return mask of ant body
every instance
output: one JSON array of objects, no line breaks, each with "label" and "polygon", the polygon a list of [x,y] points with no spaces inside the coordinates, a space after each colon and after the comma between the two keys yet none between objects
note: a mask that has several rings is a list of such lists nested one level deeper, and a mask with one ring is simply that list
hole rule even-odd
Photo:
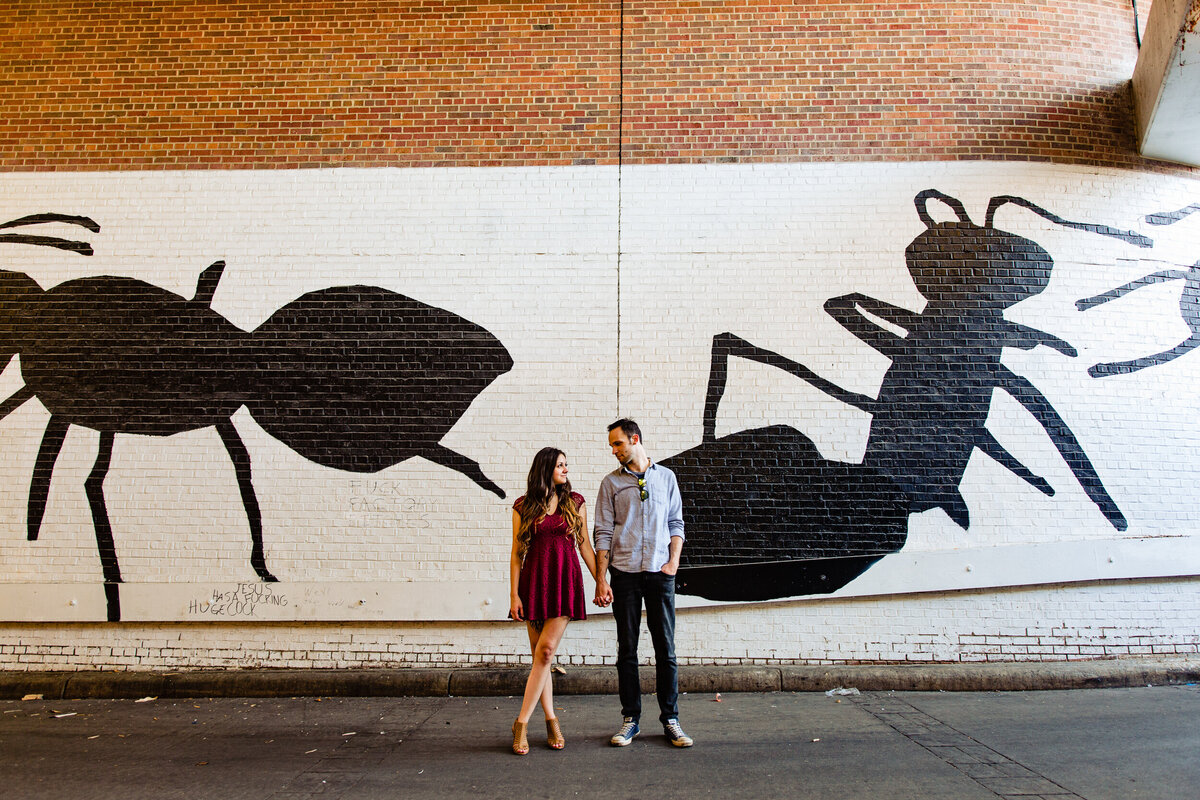
[{"label": "ant body", "polygon": [[[417,455],[459,472],[503,499],[504,491],[484,475],[476,462],[438,443],[486,386],[513,366],[509,353],[492,334],[462,317],[375,286],[345,286],[310,292],[282,307],[253,332],[238,328],[210,307],[225,264],[219,260],[201,274],[192,300],[135,279],[105,276],[70,280],[46,291],[23,273],[0,270],[0,303],[4,317],[0,352],[19,357],[24,386],[0,404],[0,420],[35,396],[51,414],[37,456],[29,490],[27,521],[28,539],[37,539],[47,502],[53,468],[71,424],[100,432],[99,453],[85,485],[103,573],[109,620],[120,620],[119,587],[122,579],[103,492],[116,433],[164,436],[207,427],[215,428],[234,466],[252,540],[250,563],[261,581],[276,581],[265,563],[261,514],[252,481],[250,456],[230,418],[244,404],[263,429],[311,461],[345,471],[375,472]],[[91,256],[89,244],[51,237],[3,234],[0,241],[47,246]],[[3,229],[47,222],[74,224],[98,233],[99,225],[85,217],[40,213],[0,225]]]},{"label": "ant body", "polygon": [[[974,449],[978,449],[1049,497],[1054,489],[1007,451],[985,427],[993,391],[1004,389],[1039,421],[1086,493],[1113,526],[1122,531],[1128,525],[1072,432],[1038,388],[1000,363],[1005,346],[1027,350],[1043,345],[1074,358],[1077,350],[1056,336],[1005,320],[1004,310],[1046,288],[1053,264],[1050,254],[1031,240],[994,228],[993,217],[1001,206],[1015,203],[1063,226],[1090,231],[1148,248],[1153,242],[1135,233],[1064,220],[1020,197],[993,197],[983,227],[973,224],[960,201],[928,189],[915,196],[918,215],[927,228],[905,249],[909,273],[928,305],[917,313],[856,293],[827,299],[824,310],[855,336],[892,360],[876,398],[849,392],[794,361],[727,332],[714,336],[701,444],[662,462],[675,471],[682,488],[689,537],[679,578],[679,592],[719,600],[756,600],[835,591],[906,541],[908,515],[938,507],[965,530],[971,519],[958,487]],[[836,399],[872,414],[871,431],[861,464],[826,460],[807,437],[789,426],[777,425],[716,437],[716,421],[731,355],[786,370]],[[935,223],[926,206],[934,198],[953,209],[958,221]]]}]

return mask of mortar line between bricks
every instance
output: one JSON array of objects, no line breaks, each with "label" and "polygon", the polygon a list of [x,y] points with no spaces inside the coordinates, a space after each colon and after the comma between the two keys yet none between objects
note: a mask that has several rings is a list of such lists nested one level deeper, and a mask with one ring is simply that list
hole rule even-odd
[{"label": "mortar line between bricks", "polygon": [[[1065,788],[1049,777],[999,752],[965,733],[894,696],[877,693],[867,693],[850,698],[855,705],[939,759],[953,767],[988,791],[1005,798],[1039,796],[1065,800],[1087,800],[1081,796]],[[983,750],[996,757],[983,764],[998,773],[986,776],[971,773],[971,767],[980,767],[979,759],[957,763],[941,751],[958,751],[963,745]],[[888,714],[876,712],[875,705],[882,708],[885,704],[903,715],[905,720],[911,722],[915,719],[925,729],[919,732],[911,732],[911,725],[902,727],[894,723]],[[919,739],[936,734],[940,730],[967,741],[962,744],[927,744]],[[1029,775],[1004,774],[1003,767],[1012,765]],[[1036,785],[1042,782],[1056,788],[1048,792]]]}]

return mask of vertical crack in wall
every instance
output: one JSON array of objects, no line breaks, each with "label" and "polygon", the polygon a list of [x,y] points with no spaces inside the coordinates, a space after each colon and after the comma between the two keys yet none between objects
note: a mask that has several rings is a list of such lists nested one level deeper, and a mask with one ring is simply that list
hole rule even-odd
[{"label": "vertical crack in wall", "polygon": [[624,90],[624,63],[625,3],[621,0],[619,14],[619,45],[618,122],[617,226],[616,235],[616,378],[615,382],[616,418],[622,418],[620,393],[621,367],[621,278],[622,256],[622,222],[623,200],[622,190],[623,158]]}]

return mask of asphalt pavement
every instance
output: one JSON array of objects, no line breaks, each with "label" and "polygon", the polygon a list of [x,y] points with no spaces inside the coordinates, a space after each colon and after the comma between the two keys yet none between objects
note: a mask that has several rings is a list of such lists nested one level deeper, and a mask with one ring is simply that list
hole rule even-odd
[{"label": "asphalt pavement", "polygon": [[681,722],[697,744],[687,749],[674,748],[661,736],[653,695],[646,695],[643,734],[626,748],[611,747],[607,739],[620,724],[618,700],[612,695],[563,695],[556,702],[568,746],[560,753],[545,747],[540,716],[534,716],[529,755],[512,755],[510,727],[520,700],[507,696],[233,698],[0,700],[0,793],[7,798],[104,798],[300,800],[306,798],[602,797],[607,798],[869,798],[937,800],[1005,797],[1104,800],[1196,797],[1200,781],[1200,686],[1187,685],[1016,692],[866,692],[828,695],[823,692],[689,692],[681,697]]}]

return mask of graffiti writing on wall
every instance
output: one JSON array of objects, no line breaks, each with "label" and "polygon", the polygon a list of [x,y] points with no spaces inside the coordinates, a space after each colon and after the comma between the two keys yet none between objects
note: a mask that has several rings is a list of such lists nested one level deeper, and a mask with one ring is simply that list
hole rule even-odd
[{"label": "graffiti writing on wall", "polygon": [[350,487],[349,512],[370,522],[375,515],[386,515],[400,525],[412,528],[429,529],[440,510],[438,504],[427,498],[414,497],[408,494],[408,487],[400,481],[378,480],[351,481]]},{"label": "graffiti writing on wall", "polygon": [[289,606],[289,597],[278,592],[268,583],[244,583],[231,590],[213,590],[210,596],[190,601],[188,605],[188,614],[226,618],[254,618],[262,608],[279,608]]}]

